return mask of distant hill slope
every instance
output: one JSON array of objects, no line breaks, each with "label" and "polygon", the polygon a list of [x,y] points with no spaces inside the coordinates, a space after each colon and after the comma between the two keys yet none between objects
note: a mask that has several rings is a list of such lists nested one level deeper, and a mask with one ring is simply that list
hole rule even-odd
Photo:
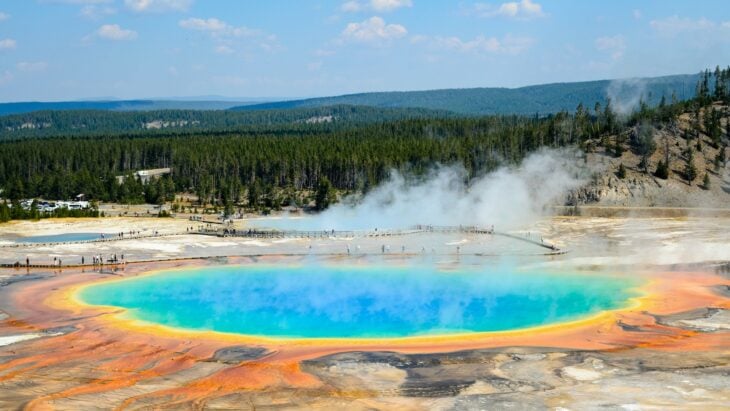
[{"label": "distant hill slope", "polygon": [[650,104],[657,104],[663,95],[669,100],[674,92],[679,100],[694,97],[698,75],[676,75],[672,76],[639,79],[619,80],[609,80],[539,85],[511,89],[505,88],[480,88],[398,92],[377,92],[256,104],[231,108],[233,110],[287,109],[292,108],[325,106],[338,104],[361,105],[376,107],[416,107],[439,110],[446,110],[468,115],[502,114],[544,114],[555,113],[563,110],[572,111],[581,103],[590,108],[597,102],[604,103],[610,94],[615,102],[638,101],[641,95]]},{"label": "distant hill slope", "polygon": [[123,100],[115,101],[79,101],[57,102],[24,102],[0,103],[0,115],[20,114],[24,113],[47,110],[100,110],[123,111],[178,110],[223,110],[238,106],[244,106],[248,104],[256,104],[251,102],[237,101],[217,101],[213,100],[205,101],[152,100]]},{"label": "distant hill slope", "polygon": [[453,113],[442,111],[414,108],[379,108],[356,106],[339,105],[324,107],[309,107],[279,110],[238,111],[208,110],[107,111],[101,110],[62,110],[46,111],[0,116],[0,141],[21,138],[94,135],[145,134],[236,131],[241,130],[267,132],[289,129],[337,128],[360,124],[383,122],[405,119],[454,117]]}]

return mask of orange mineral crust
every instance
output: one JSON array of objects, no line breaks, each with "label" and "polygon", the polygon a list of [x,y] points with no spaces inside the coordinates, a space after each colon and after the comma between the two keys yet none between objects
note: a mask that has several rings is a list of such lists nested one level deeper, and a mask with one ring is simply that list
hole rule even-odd
[{"label": "orange mineral crust", "polygon": [[[26,405],[31,409],[54,409],[65,400],[92,401],[95,395],[103,395],[121,408],[129,407],[201,403],[224,398],[237,392],[295,388],[300,390],[331,391],[332,387],[301,368],[302,361],[339,353],[359,351],[367,352],[438,353],[504,347],[553,347],[560,350],[584,350],[617,351],[637,348],[677,352],[712,350],[728,350],[729,334],[723,331],[707,333],[657,320],[676,313],[708,308],[730,308],[730,301],[713,290],[717,287],[730,285],[730,281],[716,274],[699,272],[664,272],[642,273],[648,280],[642,288],[642,294],[625,309],[607,312],[579,321],[515,331],[388,339],[274,339],[210,332],[191,332],[119,318],[120,309],[84,305],[74,298],[78,288],[90,283],[117,278],[88,271],[64,270],[42,280],[18,283],[4,291],[7,300],[2,303],[12,317],[0,322],[0,335],[49,332],[39,338],[16,346],[0,347],[0,385],[16,384],[22,381],[43,381],[43,386],[36,389],[34,399]],[[123,278],[155,270],[206,263],[184,262],[133,265],[115,274]],[[261,356],[224,361],[216,359],[216,353],[231,346],[259,348]],[[60,328],[67,327],[66,332],[53,333]],[[354,386],[347,395],[356,395]]]}]

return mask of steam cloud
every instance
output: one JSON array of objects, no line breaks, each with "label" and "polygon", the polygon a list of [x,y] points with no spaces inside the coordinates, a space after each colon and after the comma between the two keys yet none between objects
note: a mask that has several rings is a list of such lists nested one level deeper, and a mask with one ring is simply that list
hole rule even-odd
[{"label": "steam cloud", "polygon": [[621,79],[611,81],[606,91],[607,97],[611,99],[611,104],[615,113],[621,115],[627,115],[634,111],[639,105],[642,98],[644,98],[647,90],[647,84],[645,80],[639,79]]},{"label": "steam cloud", "polygon": [[349,198],[312,218],[281,221],[281,227],[312,230],[394,228],[402,228],[419,224],[442,225],[464,225],[495,226],[501,229],[522,227],[530,224],[543,214],[546,206],[561,202],[568,192],[586,183],[590,175],[580,160],[582,153],[572,150],[542,150],[529,156],[517,167],[504,167],[465,184],[466,174],[463,168],[442,166],[435,169],[424,178],[415,180],[394,171],[390,179],[357,201]]}]

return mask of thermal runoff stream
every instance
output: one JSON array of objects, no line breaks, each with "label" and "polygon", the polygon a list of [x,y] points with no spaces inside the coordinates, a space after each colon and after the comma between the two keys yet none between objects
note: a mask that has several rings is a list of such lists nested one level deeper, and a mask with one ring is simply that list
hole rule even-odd
[{"label": "thermal runoff stream", "polygon": [[125,317],[187,330],[213,331],[276,338],[388,338],[511,330],[581,319],[601,312],[627,306],[639,283],[624,277],[590,273],[549,273],[518,270],[506,267],[479,268],[471,267],[441,270],[433,266],[345,266],[335,265],[269,266],[242,266],[235,265],[164,271],[129,279],[99,283],[81,289],[77,298],[88,304],[120,307],[128,310]]}]

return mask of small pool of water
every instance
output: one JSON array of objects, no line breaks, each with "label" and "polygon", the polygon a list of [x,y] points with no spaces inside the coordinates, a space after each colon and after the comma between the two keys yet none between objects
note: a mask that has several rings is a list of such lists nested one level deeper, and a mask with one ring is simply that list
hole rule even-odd
[{"label": "small pool of water", "polygon": [[179,270],[92,285],[82,289],[77,297],[89,304],[123,307],[129,310],[126,315],[136,319],[178,328],[285,338],[381,338],[510,330],[578,319],[604,311],[624,307],[636,293],[633,289],[638,283],[625,278],[594,274],[556,274],[536,272],[519,272],[509,268],[465,269],[442,271],[434,267],[264,266],[221,266]]},{"label": "small pool of water", "polygon": [[55,243],[72,242],[96,240],[102,239],[102,235],[107,239],[113,235],[111,234],[93,233],[63,233],[63,234],[22,237],[13,238],[13,241],[19,243]]}]

